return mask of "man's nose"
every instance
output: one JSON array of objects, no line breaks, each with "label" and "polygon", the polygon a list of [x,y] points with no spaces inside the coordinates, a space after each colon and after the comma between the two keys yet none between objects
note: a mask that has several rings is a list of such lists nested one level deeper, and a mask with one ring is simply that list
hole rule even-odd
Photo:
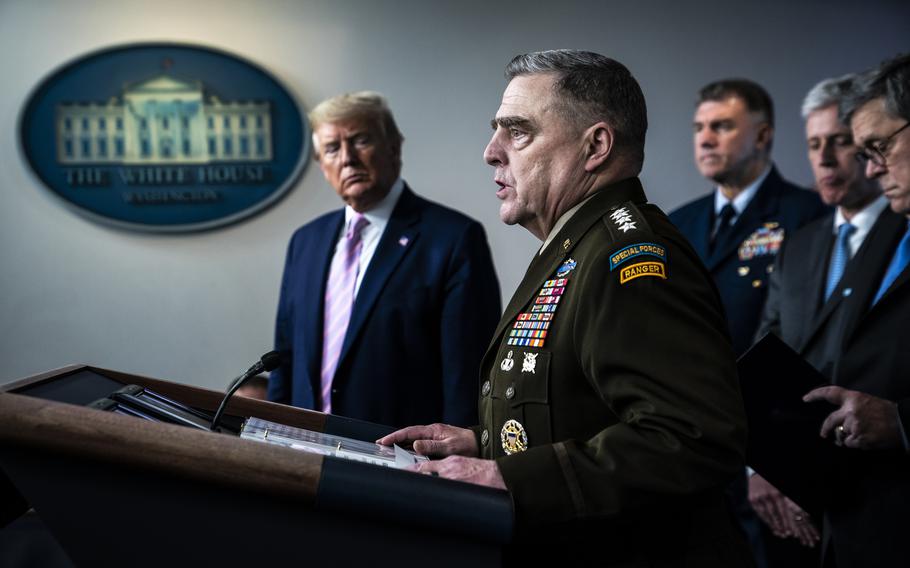
[{"label": "man's nose", "polygon": [[696,145],[700,147],[713,147],[717,145],[717,141],[716,136],[710,129],[703,129],[695,133]]},{"label": "man's nose", "polygon": [[486,163],[492,166],[502,165],[505,159],[505,155],[497,138],[497,133],[494,133],[484,150],[483,157]]},{"label": "man's nose", "polygon": [[819,154],[819,161],[820,165],[832,167],[836,165],[837,163],[835,152],[833,144],[823,143],[822,144]]},{"label": "man's nose", "polygon": [[341,144],[341,157],[343,166],[357,165],[360,163],[359,154],[357,150],[352,143],[346,142]]},{"label": "man's nose", "polygon": [[887,167],[883,165],[876,164],[874,160],[869,159],[866,162],[865,174],[867,178],[874,179],[880,176],[887,171]]}]

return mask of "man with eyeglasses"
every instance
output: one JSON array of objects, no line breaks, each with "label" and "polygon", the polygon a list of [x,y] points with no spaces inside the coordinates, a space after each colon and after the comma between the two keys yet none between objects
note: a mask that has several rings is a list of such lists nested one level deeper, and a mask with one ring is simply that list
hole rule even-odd
[{"label": "man with eyeglasses", "polygon": [[825,566],[873,568],[907,566],[906,538],[910,531],[910,519],[906,511],[910,498],[910,348],[906,333],[910,320],[910,113],[910,55],[894,58],[858,79],[840,110],[845,123],[850,125],[867,177],[878,180],[894,214],[886,223],[879,223],[867,238],[868,242],[852,261],[854,269],[844,275],[841,287],[852,291],[843,301],[844,320],[837,332],[839,353],[832,366],[832,385],[813,390],[803,398],[807,401],[824,400],[838,407],[823,422],[820,435],[853,452],[840,452],[840,461],[829,473],[828,483],[838,489],[825,506]]},{"label": "man with eyeglasses", "polygon": [[[840,285],[844,274],[856,268],[849,262],[862,248],[870,232],[896,214],[890,211],[876,180],[865,177],[863,169],[854,158],[856,151],[850,128],[838,118],[838,105],[850,90],[856,75],[823,80],[810,90],[803,103],[802,114],[805,121],[808,156],[814,175],[816,189],[824,204],[836,207],[835,212],[808,225],[790,236],[785,247],[777,256],[769,282],[769,291],[756,339],[773,332],[829,378],[840,348],[836,332],[844,315],[842,307],[853,291]],[[818,552],[814,550],[821,528],[820,519],[811,516],[756,472],[749,477],[749,501],[758,515],[778,538],[769,543],[769,550],[788,552],[795,565],[818,566]],[[794,546],[790,536],[808,549]],[[782,565],[778,557],[772,565]]]}]

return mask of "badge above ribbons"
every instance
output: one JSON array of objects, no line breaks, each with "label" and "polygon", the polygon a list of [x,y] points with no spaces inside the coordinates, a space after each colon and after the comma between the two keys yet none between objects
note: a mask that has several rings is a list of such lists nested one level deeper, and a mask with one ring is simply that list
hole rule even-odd
[{"label": "badge above ribbons", "polygon": [[555,312],[569,282],[569,274],[579,265],[574,259],[568,258],[556,271],[556,278],[545,281],[534,300],[529,311],[520,313],[513,324],[507,343],[510,346],[543,347],[550,327],[555,316]]}]

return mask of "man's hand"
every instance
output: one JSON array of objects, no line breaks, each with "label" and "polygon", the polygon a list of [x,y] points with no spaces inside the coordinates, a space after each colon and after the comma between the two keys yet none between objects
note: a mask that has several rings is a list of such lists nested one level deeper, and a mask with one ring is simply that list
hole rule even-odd
[{"label": "man's hand", "polygon": [[402,446],[411,445],[416,453],[432,457],[460,456],[475,457],[479,455],[477,442],[473,432],[468,429],[437,423],[431,425],[412,426],[396,431],[376,441],[378,444],[388,446],[395,444]]},{"label": "man's hand", "polygon": [[757,474],[752,474],[749,479],[748,497],[751,505],[758,515],[769,527],[775,536],[782,538],[793,536],[798,539],[803,546],[814,547],[820,539],[818,530],[806,512],[788,498],[761,476]]},{"label": "man's hand", "polygon": [[435,473],[442,477],[481,485],[503,490],[507,489],[496,462],[491,460],[458,456],[451,456],[439,461],[420,462],[413,468],[420,473]]},{"label": "man's hand", "polygon": [[812,390],[802,398],[806,402],[825,400],[840,407],[829,415],[822,424],[820,436],[827,439],[833,432],[836,445],[852,448],[868,450],[901,448],[903,444],[897,406],[894,402],[857,391],[849,390],[836,386],[828,386]]}]

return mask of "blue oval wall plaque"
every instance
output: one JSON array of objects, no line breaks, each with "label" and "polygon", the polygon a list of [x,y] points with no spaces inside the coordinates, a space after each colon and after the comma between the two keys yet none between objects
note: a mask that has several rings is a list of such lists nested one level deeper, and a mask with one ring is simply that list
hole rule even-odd
[{"label": "blue oval wall plaque", "polygon": [[292,95],[268,72],[248,61],[215,49],[182,44],[148,43],[117,47],[91,53],[63,66],[40,84],[26,103],[20,122],[21,141],[25,156],[43,184],[77,210],[95,220],[125,228],[152,231],[189,231],[207,229],[231,223],[260,211],[277,201],[291,188],[309,160],[309,129]]}]

